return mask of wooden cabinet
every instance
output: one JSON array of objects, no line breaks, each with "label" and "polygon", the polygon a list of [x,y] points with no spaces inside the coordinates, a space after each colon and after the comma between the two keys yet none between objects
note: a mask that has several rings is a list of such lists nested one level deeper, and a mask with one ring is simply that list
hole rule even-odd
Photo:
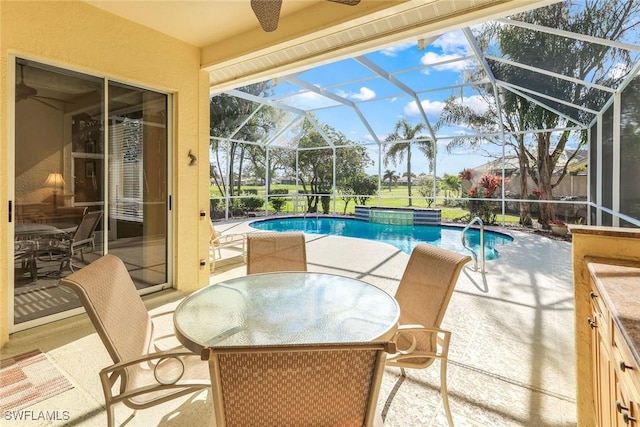
[{"label": "wooden cabinet", "polygon": [[608,311],[602,303],[602,298],[594,283],[590,291],[591,307],[591,315],[587,320],[592,332],[592,343],[593,389],[594,403],[596,412],[595,417],[599,426],[608,426],[612,425],[612,415],[610,402],[612,398],[612,388],[611,341],[609,327]]},{"label": "wooden cabinet", "polygon": [[[640,401],[640,372],[634,340],[629,338],[625,325],[629,326],[628,320],[618,308],[624,304],[627,311],[630,305],[636,305],[640,311],[640,300],[636,298],[640,293],[640,268],[625,271],[628,266],[619,266],[600,260],[592,260],[588,263],[591,274],[590,307],[591,312],[587,322],[591,330],[592,368],[593,379],[592,384],[593,401],[595,409],[595,419],[598,426],[603,427],[614,426],[618,427],[639,425]],[[623,270],[616,270],[618,266]],[[625,286],[632,286],[625,290]],[[638,280],[629,280],[634,277]],[[639,294],[635,294],[636,288]]]}]

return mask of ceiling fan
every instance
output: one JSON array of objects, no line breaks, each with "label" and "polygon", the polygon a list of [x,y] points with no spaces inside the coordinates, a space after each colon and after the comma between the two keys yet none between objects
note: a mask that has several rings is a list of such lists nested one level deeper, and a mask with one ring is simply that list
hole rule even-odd
[{"label": "ceiling fan", "polygon": [[15,97],[16,103],[23,100],[32,99],[41,103],[51,108],[62,111],[63,110],[50,102],[55,100],[56,102],[72,104],[72,102],[63,99],[39,95],[37,89],[27,85],[24,81],[24,64],[18,64],[20,67],[20,79],[18,83],[16,83],[15,90]]},{"label": "ceiling fan", "polygon": [[[271,32],[277,29],[281,6],[282,4],[282,0],[251,0],[251,6],[263,30],[267,32]],[[326,0],[349,6],[356,6],[361,0]]]}]

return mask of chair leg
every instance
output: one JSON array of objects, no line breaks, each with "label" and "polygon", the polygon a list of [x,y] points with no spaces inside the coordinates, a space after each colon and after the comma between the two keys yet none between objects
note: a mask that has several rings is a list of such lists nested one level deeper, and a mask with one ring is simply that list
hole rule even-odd
[{"label": "chair leg", "polygon": [[35,257],[31,257],[27,262],[27,266],[29,270],[30,274],[30,276],[33,282],[37,281],[37,268],[36,261]]},{"label": "chair leg", "polygon": [[447,359],[445,358],[440,359],[441,369],[441,393],[444,407],[449,427],[454,427],[454,425],[450,408],[448,396],[447,379]]},{"label": "chair leg", "polygon": [[115,415],[114,412],[113,405],[107,402],[106,404],[107,420],[107,426],[110,427],[114,427],[115,423],[115,418],[114,420]]},{"label": "chair leg", "polygon": [[60,274],[65,268],[66,266],[73,274],[74,270],[72,262],[71,257],[68,258],[62,258],[59,269]]}]

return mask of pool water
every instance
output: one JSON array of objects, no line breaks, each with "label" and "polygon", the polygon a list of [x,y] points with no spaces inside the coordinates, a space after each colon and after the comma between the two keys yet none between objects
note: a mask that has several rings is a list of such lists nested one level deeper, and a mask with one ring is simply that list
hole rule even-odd
[{"label": "pool water", "polygon": [[[382,224],[347,218],[331,217],[288,217],[286,218],[277,218],[254,221],[249,225],[256,229],[274,231],[300,231],[310,234],[320,234],[352,237],[378,241],[390,244],[409,254],[418,243],[426,243],[465,254],[471,253],[463,247],[461,240],[462,227],[441,225],[437,226],[421,225],[394,225]],[[497,246],[506,244],[514,240],[513,238],[505,234],[485,230],[485,256],[487,260],[496,259],[499,255]],[[468,229],[467,234],[467,242],[480,256],[480,232],[475,229]]]}]

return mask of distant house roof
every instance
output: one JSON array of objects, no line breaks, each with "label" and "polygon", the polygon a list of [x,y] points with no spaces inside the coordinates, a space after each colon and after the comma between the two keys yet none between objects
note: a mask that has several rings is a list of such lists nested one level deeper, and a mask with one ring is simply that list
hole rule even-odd
[{"label": "distant house roof", "polygon": [[[501,174],[503,165],[503,159],[501,158],[496,159],[476,167],[472,168],[474,175],[491,174]],[[505,173],[511,174],[519,169],[519,162],[517,156],[506,156],[504,159],[504,165]]]},{"label": "distant house roof", "polygon": [[[584,168],[587,166],[588,158],[588,150],[584,149],[579,150],[565,150],[558,162],[556,169],[557,173],[561,170],[565,162],[575,154],[569,163],[568,169],[570,172]],[[491,174],[501,174],[503,161],[501,157],[476,167],[472,169],[475,175],[481,175],[486,173]],[[511,175],[519,170],[519,162],[517,156],[505,156],[504,161],[505,175]]]}]

